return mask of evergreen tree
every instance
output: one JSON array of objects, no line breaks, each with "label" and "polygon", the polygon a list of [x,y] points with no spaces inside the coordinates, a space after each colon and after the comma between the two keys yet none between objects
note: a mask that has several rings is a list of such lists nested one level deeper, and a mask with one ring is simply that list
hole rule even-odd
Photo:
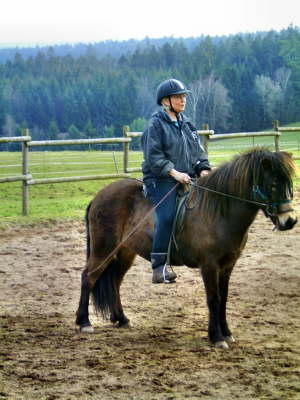
[{"label": "evergreen tree", "polygon": [[51,140],[57,140],[57,135],[59,132],[59,130],[55,121],[56,120],[51,120],[49,124],[48,131],[48,139]]},{"label": "evergreen tree", "polygon": [[[155,100],[156,87],[163,79],[176,78],[190,85],[193,91],[188,110],[197,125],[208,122],[220,131],[247,131],[263,129],[273,117],[285,122],[300,120],[300,28],[291,26],[280,32],[271,31],[252,34],[240,34],[215,38],[209,36],[189,39],[164,38],[155,40],[116,42],[110,41],[104,44],[69,46],[58,46],[36,49],[10,49],[10,58],[0,65],[0,135],[13,134],[25,120],[35,139],[54,137],[58,132],[67,133],[73,124],[85,137],[96,137],[105,133],[116,136],[122,136],[122,126],[139,119],[148,119],[156,107]],[[274,94],[277,89],[280,93],[273,102],[266,90]],[[197,82],[202,84],[201,96],[195,94]],[[213,95],[208,102],[205,93]],[[78,134],[71,128],[72,135]]]},{"label": "evergreen tree", "polygon": [[86,124],[84,129],[84,133],[85,137],[90,138],[96,138],[97,136],[97,132],[95,128],[93,127],[91,119],[89,119]]},{"label": "evergreen tree", "polygon": [[81,133],[78,129],[74,124],[73,124],[69,126],[68,131],[68,135],[70,139],[80,139],[82,138],[82,134]]}]

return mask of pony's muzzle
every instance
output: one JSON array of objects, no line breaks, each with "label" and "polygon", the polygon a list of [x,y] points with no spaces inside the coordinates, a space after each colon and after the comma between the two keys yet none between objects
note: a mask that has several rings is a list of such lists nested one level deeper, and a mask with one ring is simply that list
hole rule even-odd
[{"label": "pony's muzzle", "polygon": [[277,225],[278,230],[283,231],[292,229],[297,222],[297,216],[295,212],[293,212],[295,211],[287,213],[278,215],[278,220],[276,225]]}]

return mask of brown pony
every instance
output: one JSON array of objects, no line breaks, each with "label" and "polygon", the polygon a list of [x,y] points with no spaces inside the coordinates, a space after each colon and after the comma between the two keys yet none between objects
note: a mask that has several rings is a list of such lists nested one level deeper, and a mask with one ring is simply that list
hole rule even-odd
[{"label": "brown pony", "polygon": [[[260,208],[270,218],[277,230],[291,229],[298,220],[292,206],[292,178],[296,168],[290,155],[285,152],[272,152],[264,148],[256,148],[238,156],[213,171],[209,175],[198,180],[192,187],[186,203],[186,210],[181,228],[176,235],[176,249],[172,253],[172,265],[185,265],[192,268],[199,268],[205,285],[209,317],[208,332],[210,341],[217,347],[228,348],[228,344],[234,341],[226,320],[226,307],[229,281],[232,270],[246,243],[248,230]],[[89,320],[88,311],[90,293],[92,293],[96,310],[120,327],[130,323],[123,311],[120,296],[120,286],[125,274],[131,266],[136,254],[150,261],[153,226],[152,204],[143,196],[141,181],[128,179],[112,183],[99,192],[89,205],[86,212],[87,236],[87,263],[82,275],[81,293],[76,322],[82,332],[92,332],[93,328]]]}]

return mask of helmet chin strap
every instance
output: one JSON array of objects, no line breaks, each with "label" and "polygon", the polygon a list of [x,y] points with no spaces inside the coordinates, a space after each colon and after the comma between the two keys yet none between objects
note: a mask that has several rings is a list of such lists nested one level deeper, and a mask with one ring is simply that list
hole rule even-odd
[{"label": "helmet chin strap", "polygon": [[163,108],[165,111],[169,111],[174,113],[176,117],[177,121],[178,119],[178,117],[179,113],[175,111],[175,109],[173,107],[171,99],[171,96],[168,97],[169,101],[169,105],[163,104]]},{"label": "helmet chin strap", "polygon": [[177,119],[178,114],[174,109],[172,104],[171,97],[171,96],[168,97],[170,105],[170,111],[174,113],[175,113]]}]

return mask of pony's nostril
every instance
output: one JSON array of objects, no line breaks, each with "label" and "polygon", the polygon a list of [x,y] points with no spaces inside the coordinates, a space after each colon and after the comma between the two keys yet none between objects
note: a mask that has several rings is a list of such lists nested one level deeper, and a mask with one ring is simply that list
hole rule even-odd
[{"label": "pony's nostril", "polygon": [[288,230],[292,229],[297,222],[297,218],[294,218],[290,217],[285,221],[284,225],[280,225],[279,228],[282,232],[284,230]]},{"label": "pony's nostril", "polygon": [[286,225],[287,225],[287,229],[292,229],[297,222],[297,219],[296,218],[292,218],[290,217],[287,222]]}]

